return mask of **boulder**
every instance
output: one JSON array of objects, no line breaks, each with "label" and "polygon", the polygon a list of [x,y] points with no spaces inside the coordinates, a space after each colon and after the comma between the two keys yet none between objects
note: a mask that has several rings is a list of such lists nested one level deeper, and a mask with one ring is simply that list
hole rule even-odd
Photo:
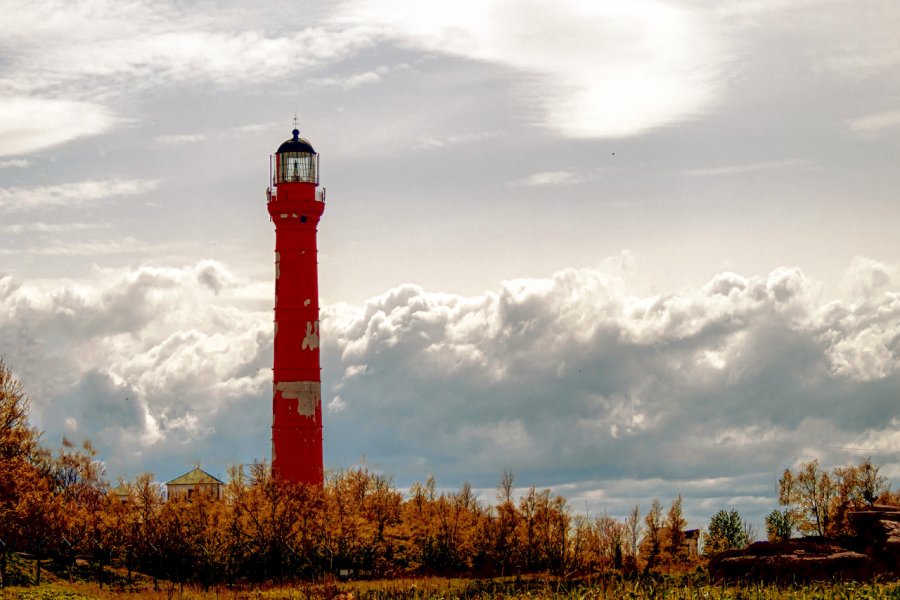
[{"label": "boulder", "polygon": [[865,580],[875,576],[900,577],[900,506],[877,505],[851,511],[846,515],[853,530],[853,535],[834,541],[811,538],[794,539],[777,543],[757,542],[743,549],[724,552],[711,558],[708,566],[711,577],[723,580],[762,580],[783,582],[844,579]]},{"label": "boulder", "polygon": [[875,574],[875,562],[868,556],[837,545],[818,540],[799,539],[776,543],[757,542],[744,549],[723,552],[710,559],[708,569],[713,578],[730,581],[743,580],[759,580],[780,582],[827,581],[838,579],[867,580]]},{"label": "boulder", "polygon": [[873,560],[879,573],[900,575],[900,507],[876,505],[868,508],[853,511],[848,514],[849,521],[856,533],[856,547]]}]

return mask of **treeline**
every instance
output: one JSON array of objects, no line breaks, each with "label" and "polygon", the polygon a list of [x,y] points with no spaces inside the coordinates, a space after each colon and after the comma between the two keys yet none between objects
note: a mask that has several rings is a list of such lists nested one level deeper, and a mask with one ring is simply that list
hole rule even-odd
[{"label": "treeline", "polygon": [[779,503],[787,508],[781,511],[774,510],[766,518],[767,532],[771,540],[787,539],[796,531],[803,535],[827,538],[838,538],[850,536],[854,534],[848,515],[852,512],[878,503],[895,506],[900,505],[900,491],[892,493],[886,478],[880,474],[880,468],[867,457],[860,464],[834,468],[830,471],[821,468],[817,459],[801,464],[795,472],[787,468],[779,480]]},{"label": "treeline", "polygon": [[[329,474],[323,487],[297,485],[275,478],[266,463],[231,469],[222,500],[201,493],[166,501],[163,487],[148,473],[124,485],[125,495],[111,493],[90,443],[77,447],[68,442],[53,453],[40,445],[38,433],[28,425],[28,402],[21,387],[0,360],[0,562],[11,550],[65,565],[81,558],[96,568],[98,580],[109,565],[171,581],[206,585],[222,582],[287,580],[318,577],[326,573],[381,577],[409,574],[474,573],[485,576],[548,572],[569,575],[615,569],[624,573],[690,567],[697,561],[698,535],[687,532],[680,495],[667,508],[655,499],[644,515],[636,505],[627,517],[573,515],[563,497],[534,487],[515,498],[513,474],[503,473],[493,502],[480,502],[468,484],[453,492],[439,490],[433,478],[402,493],[384,476],[363,467]],[[740,546],[755,540],[755,532],[734,510],[716,513],[702,542],[707,553]],[[888,491],[876,468],[865,462],[856,472],[874,476],[840,480],[844,514],[854,502],[870,503]],[[792,507],[783,514],[790,530],[807,530],[811,511],[803,492],[809,485],[802,473],[783,477],[782,500]],[[812,491],[823,489],[818,478]]]}]

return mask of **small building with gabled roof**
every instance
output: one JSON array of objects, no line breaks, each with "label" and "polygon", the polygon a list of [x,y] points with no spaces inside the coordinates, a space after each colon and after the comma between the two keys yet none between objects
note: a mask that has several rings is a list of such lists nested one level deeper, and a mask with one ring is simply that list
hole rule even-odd
[{"label": "small building with gabled roof", "polygon": [[111,489],[108,492],[108,496],[112,499],[123,505],[128,503],[130,495],[130,491],[127,485],[121,484]]},{"label": "small building with gabled roof", "polygon": [[192,470],[166,483],[167,497],[170,500],[177,498],[185,498],[190,499],[201,493],[207,494],[214,499],[222,499],[224,482],[197,467]]}]

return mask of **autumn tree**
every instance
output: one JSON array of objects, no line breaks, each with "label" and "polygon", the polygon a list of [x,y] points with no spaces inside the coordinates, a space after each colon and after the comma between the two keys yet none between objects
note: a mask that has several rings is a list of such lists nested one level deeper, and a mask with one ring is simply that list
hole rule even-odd
[{"label": "autumn tree", "polygon": [[414,483],[409,490],[408,498],[402,507],[402,519],[406,536],[406,544],[401,545],[399,558],[403,566],[412,570],[417,570],[430,561],[435,535],[433,513],[433,503],[435,499],[435,485],[433,477],[424,485],[418,482]]},{"label": "autumn tree", "polygon": [[[246,550],[244,572],[254,579],[272,579],[283,580],[290,574],[310,574],[320,562],[320,545],[323,502],[321,495],[323,491],[317,486],[307,486],[287,481],[274,475],[269,464],[263,462],[252,465],[247,486],[233,488],[234,501],[233,508],[239,515],[243,540]],[[328,529],[330,524],[326,522],[323,528]]]},{"label": "autumn tree", "polygon": [[641,544],[641,552],[645,559],[645,572],[649,572],[656,564],[659,557],[662,545],[662,530],[663,526],[662,505],[658,499],[654,499],[644,520],[645,530],[645,534]]},{"label": "autumn tree", "polygon": [[627,552],[625,563],[626,567],[633,569],[637,567],[637,561],[639,554],[639,544],[643,530],[641,523],[640,512],[640,505],[635,505],[630,512],[624,523],[625,537]]},{"label": "autumn tree", "polygon": [[11,548],[17,543],[16,535],[20,521],[16,509],[24,494],[29,493],[39,476],[31,460],[37,448],[38,434],[28,423],[29,409],[29,401],[20,382],[14,377],[11,370],[4,360],[0,357],[0,538],[5,544],[4,548]]},{"label": "autumn tree", "polygon": [[818,460],[802,463],[796,473],[787,468],[779,481],[779,503],[791,507],[794,525],[802,534],[833,537],[851,533],[847,516],[848,512],[870,505],[889,489],[885,478],[880,475],[878,467],[872,464],[870,459],[864,459],[859,465],[835,468],[830,473],[820,468]]},{"label": "autumn tree", "polygon": [[538,492],[533,485],[527,493],[520,498],[518,523],[519,527],[518,544],[523,567],[528,571],[545,570],[559,571],[563,566],[568,540],[567,536],[570,522],[564,498],[553,495],[548,488]]},{"label": "autumn tree", "polygon": [[496,525],[494,551],[495,560],[499,562],[501,575],[509,574],[512,569],[517,571],[520,567],[519,562],[519,549],[517,544],[516,535],[520,516],[513,501],[513,488],[515,477],[511,471],[503,471],[498,487],[496,513]]},{"label": "autumn tree", "polygon": [[62,533],[64,546],[64,556],[67,562],[73,563],[75,554],[92,554],[96,549],[96,542],[99,537],[102,526],[102,512],[106,508],[108,484],[104,478],[104,469],[91,442],[85,439],[79,447],[64,437],[62,447],[57,450],[48,466],[51,493],[59,496],[65,507],[66,515],[65,529]]},{"label": "autumn tree", "polygon": [[91,541],[91,545],[88,554],[93,560],[96,570],[95,578],[102,587],[105,580],[104,573],[104,567],[110,564],[114,556],[122,557],[121,563],[125,565],[128,572],[128,583],[131,584],[131,576],[134,565],[134,555],[130,552],[126,553],[126,549],[130,549],[129,542],[129,535],[133,527],[132,523],[134,514],[129,505],[126,483],[120,482],[121,489],[126,491],[126,496],[121,496],[115,492],[109,491],[101,510],[95,516],[96,521],[95,536]]},{"label": "autumn tree", "polygon": [[4,543],[2,559],[5,565],[5,554],[8,549],[28,550],[38,556],[36,576],[40,578],[41,559],[57,550],[61,542],[69,516],[63,498],[53,494],[54,488],[47,476],[50,463],[49,454],[38,445],[38,434],[28,423],[29,401],[20,382],[15,378],[6,362],[0,359],[0,538]]},{"label": "autumn tree", "polygon": [[366,546],[368,564],[374,574],[380,575],[394,572],[394,558],[401,540],[398,528],[401,521],[402,495],[395,489],[391,478],[382,474],[369,472],[367,476],[366,493],[362,507],[364,516],[370,524]]},{"label": "autumn tree", "polygon": [[452,572],[468,571],[473,563],[475,537],[475,531],[480,511],[480,505],[474,496],[470,485],[466,481],[456,493],[442,493],[433,501],[434,535],[432,549],[432,567],[439,571]]},{"label": "autumn tree", "polygon": [[837,487],[828,473],[820,468],[817,458],[809,462],[801,464],[796,474],[789,469],[785,470],[779,482],[779,504],[793,506],[796,526],[802,533],[824,537],[829,528],[831,505],[837,494]]},{"label": "autumn tree", "polygon": [[395,528],[400,521],[402,496],[394,489],[390,478],[374,472],[364,466],[332,474],[325,483],[325,512],[327,536],[327,548],[331,569],[344,569],[386,572],[391,569],[390,560],[394,553],[397,538]]},{"label": "autumn tree", "polygon": [[852,534],[853,530],[850,524],[848,515],[852,511],[872,506],[883,493],[889,490],[889,486],[885,477],[880,474],[880,468],[872,463],[870,458],[865,458],[857,465],[850,465],[843,467],[838,467],[833,470],[833,478],[838,489],[831,510],[830,528],[827,533],[831,536],[836,536]]},{"label": "autumn tree", "polygon": [[680,493],[673,501],[667,513],[664,524],[664,528],[667,544],[667,550],[671,560],[678,560],[683,558],[683,546],[685,538],[684,530],[688,522],[683,518],[682,497]]},{"label": "autumn tree", "polygon": [[594,519],[593,526],[595,535],[598,565],[602,567],[622,568],[624,552],[623,548],[626,544],[626,525],[604,511],[601,515]]}]

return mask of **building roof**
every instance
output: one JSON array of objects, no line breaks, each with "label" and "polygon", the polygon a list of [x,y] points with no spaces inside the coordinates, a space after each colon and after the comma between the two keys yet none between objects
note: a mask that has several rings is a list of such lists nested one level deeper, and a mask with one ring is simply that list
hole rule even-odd
[{"label": "building roof", "polygon": [[289,152],[301,152],[303,153],[316,154],[312,146],[308,140],[299,137],[299,130],[295,129],[292,132],[293,137],[283,142],[276,152],[276,154],[281,154]]},{"label": "building roof", "polygon": [[166,485],[187,485],[210,484],[224,484],[224,483],[198,467],[166,483]]}]

